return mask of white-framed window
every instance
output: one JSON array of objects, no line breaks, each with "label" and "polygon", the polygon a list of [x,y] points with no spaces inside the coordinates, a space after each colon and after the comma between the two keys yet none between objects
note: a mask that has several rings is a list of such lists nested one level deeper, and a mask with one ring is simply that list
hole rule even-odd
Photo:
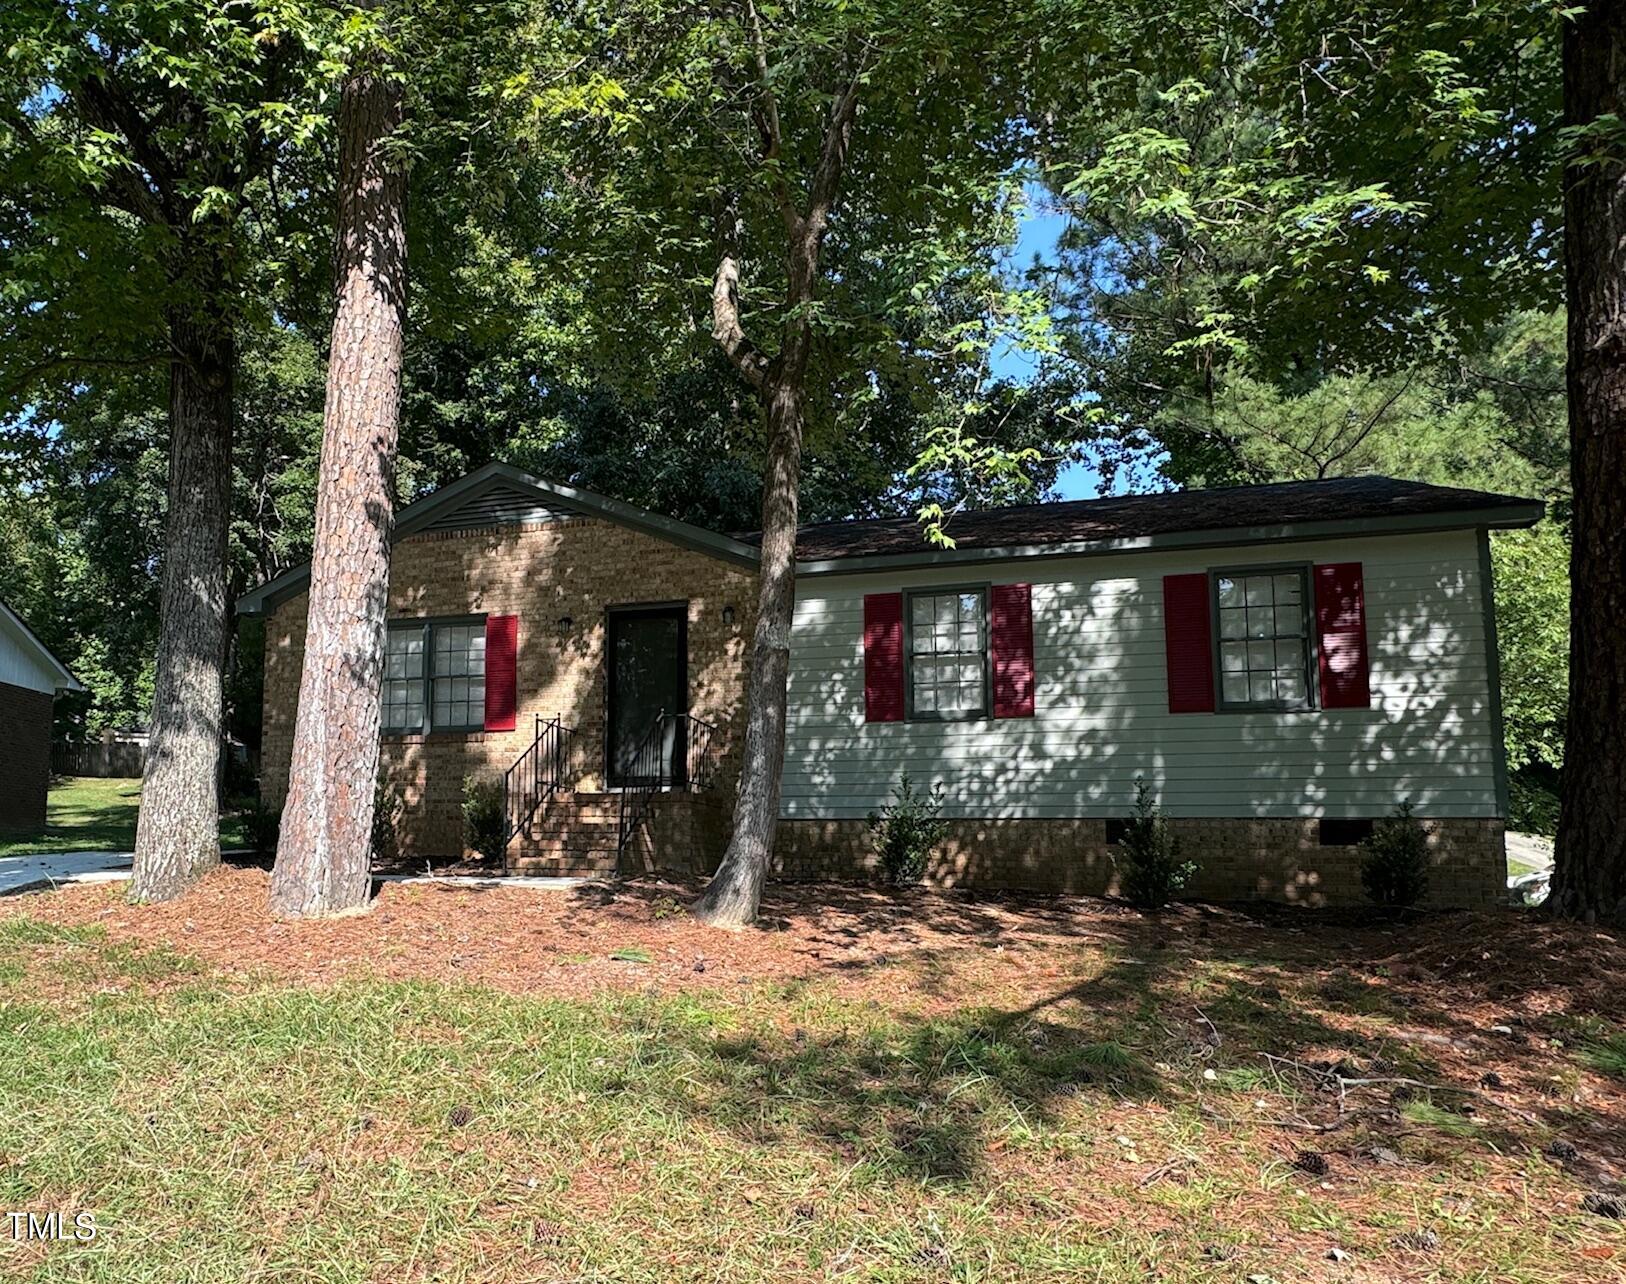
[{"label": "white-framed window", "polygon": [[915,591],[906,595],[908,717],[913,720],[947,720],[985,716],[988,710],[988,662],[987,593],[983,587]]},{"label": "white-framed window", "polygon": [[1307,567],[1291,566],[1214,571],[1211,575],[1219,703],[1221,709],[1304,709],[1313,706],[1309,584]]},{"label": "white-framed window", "polygon": [[382,727],[385,732],[476,731],[484,728],[486,626],[483,618],[449,620],[401,621],[388,626],[382,705]]}]

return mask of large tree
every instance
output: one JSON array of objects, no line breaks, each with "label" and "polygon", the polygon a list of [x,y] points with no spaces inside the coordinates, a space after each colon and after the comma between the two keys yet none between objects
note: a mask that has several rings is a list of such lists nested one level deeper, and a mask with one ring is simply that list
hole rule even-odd
[{"label": "large tree", "polygon": [[[1068,345],[1110,422],[1132,431],[1179,397],[1206,396],[1231,369],[1296,392],[1328,373],[1402,368],[1468,348],[1511,311],[1560,302],[1557,20],[1549,7],[1526,0],[1502,0],[1470,6],[1424,0],[1400,10],[1382,0],[1297,0],[1280,4],[1185,2],[1130,5],[1123,36],[1142,56],[1115,60],[1108,51],[1084,50],[1064,74],[1083,86],[1042,133],[1039,147],[1055,205],[1069,220],[1052,280]],[[1201,459],[1202,442],[1180,442],[1190,462]]]},{"label": "large tree", "polygon": [[1525,0],[1473,4],[1300,0],[1284,4],[1146,6],[1142,16],[1170,38],[1132,41],[1152,56],[1124,70],[1115,105],[1086,94],[1045,138],[1045,156],[1058,198],[1075,220],[1062,300],[1086,382],[1105,400],[1123,432],[1199,479],[1234,467],[1225,436],[1204,431],[1202,414],[1159,418],[1170,404],[1222,400],[1228,376],[1261,378],[1292,399],[1364,371],[1381,376],[1428,362],[1458,367],[1512,311],[1566,306],[1569,330],[1567,404],[1573,507],[1561,509],[1572,534],[1570,682],[1553,910],[1586,920],[1626,916],[1626,731],[1617,713],[1626,683],[1622,531],[1626,531],[1618,303],[1622,290],[1623,141],[1619,121],[1623,12],[1611,3],[1558,8]]},{"label": "large tree", "polygon": [[405,108],[401,81],[385,56],[387,40],[357,48],[342,89],[338,120],[339,155],[333,315],[313,538],[305,651],[286,799],[270,893],[272,910],[287,915],[318,915],[357,909],[366,903],[370,888],[371,834],[379,747],[381,682],[407,299],[406,170],[397,146]]},{"label": "large tree", "polygon": [[131,894],[139,900],[173,896],[218,859],[216,778],[222,725],[222,672],[227,632],[226,554],[239,325],[274,293],[286,249],[269,230],[283,221],[275,169],[313,136],[308,100],[322,73],[297,7],[269,2],[226,6],[194,0],[117,0],[92,7],[21,0],[0,10],[0,274],[0,387],[9,413],[25,423],[49,417],[60,403],[103,390],[113,372],[155,368],[167,372],[168,492],[151,737]]},{"label": "large tree", "polygon": [[696,6],[649,1],[573,9],[569,31],[542,5],[492,79],[529,114],[516,127],[554,167],[534,194],[549,268],[574,284],[584,302],[583,345],[595,370],[637,373],[706,333],[725,355],[760,424],[762,549],[759,606],[749,665],[743,768],[730,845],[696,912],[711,923],[739,926],[755,916],[777,821],[803,460],[809,449],[827,455],[884,394],[925,406],[986,360],[988,333],[1002,295],[992,259],[1011,231],[1023,132],[1018,63],[1043,42],[1024,43],[1008,7],[965,2],[902,4],[889,0],[785,6],[730,0]]},{"label": "large tree", "polygon": [[1572,148],[1564,176],[1565,275],[1569,333],[1567,378],[1574,496],[1572,525],[1571,690],[1557,855],[1550,905],[1561,915],[1626,923],[1626,636],[1626,126],[1626,6],[1598,2],[1569,17],[1563,44],[1565,122]]}]

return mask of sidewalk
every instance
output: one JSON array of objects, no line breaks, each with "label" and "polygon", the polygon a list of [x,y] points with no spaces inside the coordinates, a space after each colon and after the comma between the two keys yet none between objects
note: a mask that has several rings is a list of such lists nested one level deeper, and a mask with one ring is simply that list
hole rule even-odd
[{"label": "sidewalk", "polygon": [[68,853],[30,854],[0,858],[0,897],[69,883],[119,881],[130,877],[132,854],[127,852],[74,852]]},{"label": "sidewalk", "polygon": [[[0,858],[0,897],[75,883],[121,881],[131,877],[132,852],[77,852],[23,855]],[[459,887],[499,887],[551,891],[569,891],[589,881],[583,878],[494,875],[447,875],[395,873],[373,876],[378,883],[426,884]],[[227,852],[227,857],[246,853]]]}]

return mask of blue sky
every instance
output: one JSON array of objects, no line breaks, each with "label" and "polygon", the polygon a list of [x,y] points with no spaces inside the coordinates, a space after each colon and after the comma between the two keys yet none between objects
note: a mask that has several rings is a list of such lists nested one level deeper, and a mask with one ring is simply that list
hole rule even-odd
[{"label": "blue sky", "polygon": [[[1011,254],[1012,267],[1023,270],[1035,261],[1050,263],[1055,261],[1058,241],[1066,223],[1065,217],[1048,207],[1042,189],[1030,189],[1028,203],[1019,227],[1017,243]],[[1094,467],[1086,462],[1074,462],[1066,465],[1058,476],[1057,485],[1060,496],[1065,499],[1093,498],[1103,494],[1102,480]],[[1008,347],[994,354],[992,369],[997,376],[1023,382],[1033,378],[1036,361],[1030,354]]]}]

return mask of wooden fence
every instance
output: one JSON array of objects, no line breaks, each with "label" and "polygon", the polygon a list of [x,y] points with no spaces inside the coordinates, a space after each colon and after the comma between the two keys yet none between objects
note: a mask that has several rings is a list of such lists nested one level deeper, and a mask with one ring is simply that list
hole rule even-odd
[{"label": "wooden fence", "polygon": [[78,744],[59,742],[52,746],[51,771],[57,775],[100,777],[140,777],[143,773],[146,750],[145,736],[138,739],[122,739],[90,742]]}]

